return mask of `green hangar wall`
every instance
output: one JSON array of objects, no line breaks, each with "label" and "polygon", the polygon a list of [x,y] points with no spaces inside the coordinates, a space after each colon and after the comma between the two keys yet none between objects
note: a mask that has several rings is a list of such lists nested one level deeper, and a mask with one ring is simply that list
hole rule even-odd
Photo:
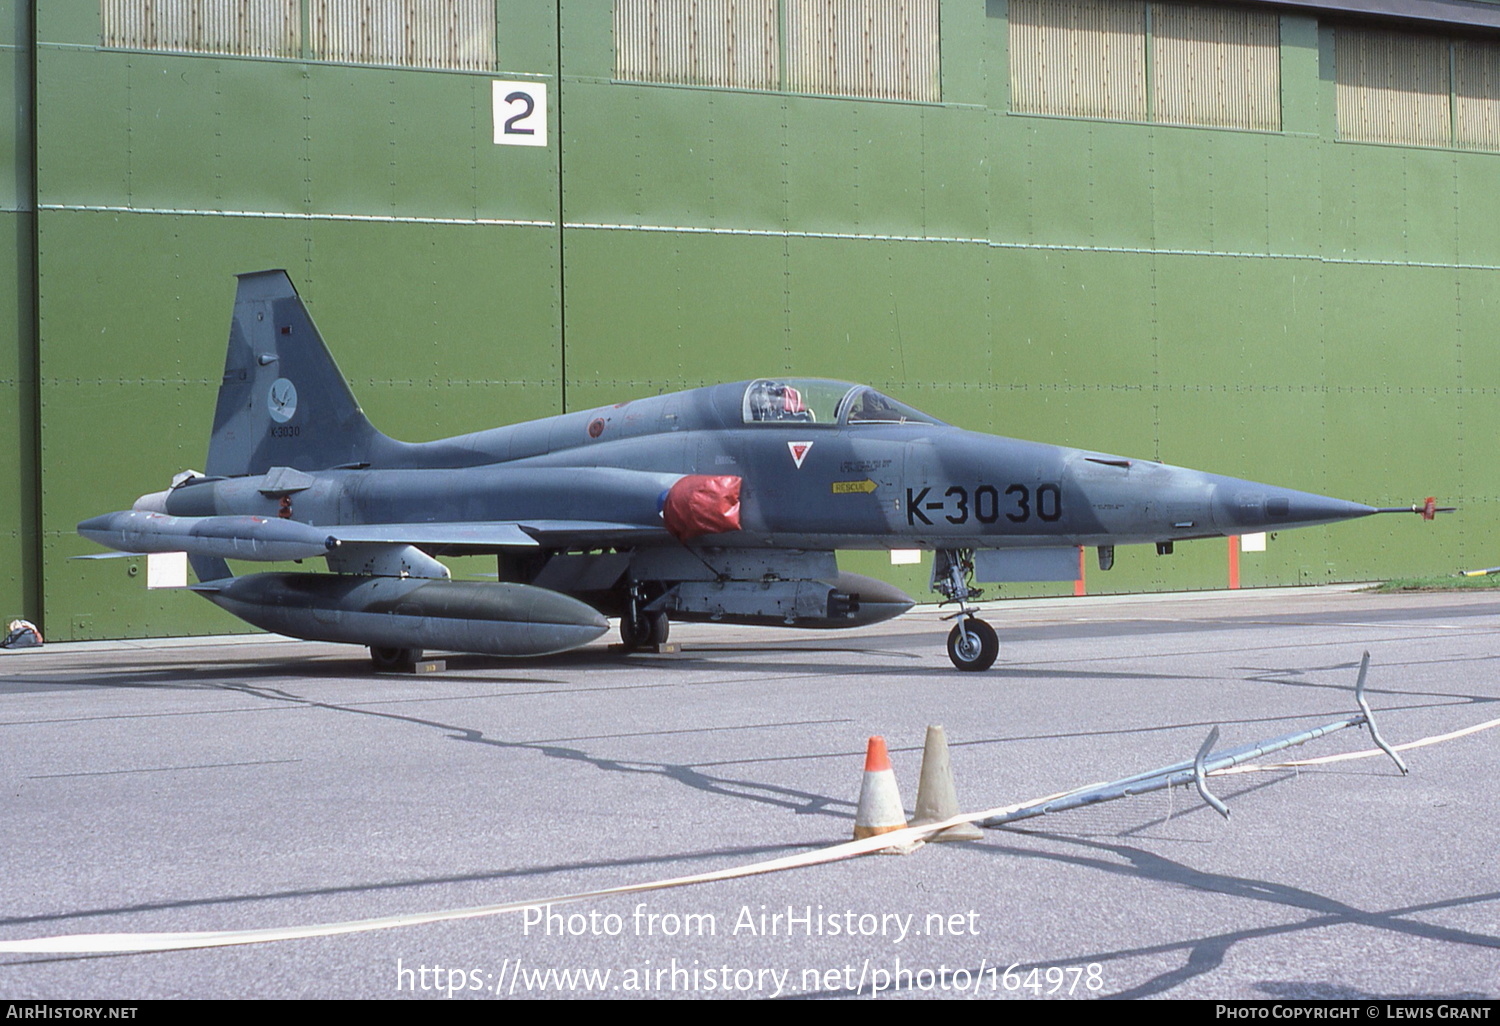
[{"label": "green hangar wall", "polygon": [[[1241,561],[1246,586],[1361,580],[1498,563],[1495,438],[1500,402],[1500,6],[1433,0],[1228,5],[1149,4],[1139,0],[655,0],[430,0],[105,0],[97,5],[0,1],[0,84],[11,104],[0,188],[0,391],[0,615],[28,615],[56,639],[226,631],[238,622],[180,591],[146,591],[135,560],[71,560],[93,549],[73,532],[79,519],[128,504],[204,461],[236,272],[286,267],[374,423],[397,438],[425,439],[717,381],[788,372],[866,381],[972,429],[1142,456],[1388,506],[1436,495],[1462,511],[1431,526],[1403,516],[1284,534]],[[1213,588],[1226,584],[1226,544],[1198,541],[1165,558],[1131,548],[1107,575],[1090,568],[1089,591]],[[925,594],[925,569],[891,568],[883,554],[853,554],[847,564]],[[543,139],[495,141],[523,104]],[[446,18],[427,42],[416,21]]]}]

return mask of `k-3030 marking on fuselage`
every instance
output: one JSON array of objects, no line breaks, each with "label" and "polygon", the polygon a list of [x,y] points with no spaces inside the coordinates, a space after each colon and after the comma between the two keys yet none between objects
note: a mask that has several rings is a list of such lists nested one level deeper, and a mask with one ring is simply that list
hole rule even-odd
[{"label": "k-3030 marking on fuselage", "polygon": [[905,508],[908,526],[933,525],[930,513],[954,525],[966,524],[972,519],[982,524],[994,524],[1003,519],[1015,524],[1026,523],[1034,517],[1049,523],[1057,521],[1062,517],[1062,494],[1060,486],[1054,483],[1044,483],[1033,487],[1021,484],[1011,484],[1002,491],[998,486],[981,485],[971,489],[961,485],[952,485],[943,490],[939,499],[928,498],[939,486],[907,488]]}]

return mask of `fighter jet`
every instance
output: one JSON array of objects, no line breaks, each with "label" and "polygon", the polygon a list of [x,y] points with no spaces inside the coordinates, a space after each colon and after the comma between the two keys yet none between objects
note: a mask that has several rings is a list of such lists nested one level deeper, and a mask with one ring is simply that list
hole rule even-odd
[{"label": "fighter jet", "polygon": [[[77,526],[84,537],[125,553],[187,552],[202,596],[257,627],[304,639],[368,645],[377,669],[409,668],[428,649],[527,657],[570,650],[601,637],[616,616],[626,650],[664,643],[672,620],[840,628],[876,623],[904,613],[914,600],[890,584],[839,570],[835,550],[932,550],[932,587],[956,609],[947,651],[958,670],[985,671],[998,656],[997,632],[975,614],[976,581],[1074,579],[1081,547],[1095,547],[1106,570],[1118,544],[1152,543],[1164,554],[1178,541],[1333,523],[1391,510],[1139,459],[976,433],[952,426],[865,385],[780,375],[651,397],[425,443],[403,443],[381,433],[367,420],[284,270],[239,275],[225,366],[204,472],[179,473],[171,487]],[[499,580],[454,581],[441,556],[495,554]],[[324,558],[329,573],[277,571],[235,576],[226,560],[283,561]],[[1438,508],[1432,501],[1399,509],[1431,518]]]}]

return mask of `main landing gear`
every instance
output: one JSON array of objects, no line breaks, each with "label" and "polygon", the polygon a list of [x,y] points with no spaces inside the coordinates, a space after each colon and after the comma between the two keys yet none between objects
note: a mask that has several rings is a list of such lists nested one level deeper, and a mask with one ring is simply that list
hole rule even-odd
[{"label": "main landing gear", "polygon": [[667,641],[670,624],[666,612],[648,612],[643,608],[646,602],[638,585],[630,589],[626,609],[620,623],[621,640],[627,650],[641,649],[661,645]]},{"label": "main landing gear", "polygon": [[620,630],[622,643],[629,649],[639,649],[666,643],[669,631],[669,623],[666,613],[642,613],[636,616],[627,615],[621,619]]},{"label": "main landing gear", "polygon": [[410,673],[414,668],[416,663],[422,660],[424,654],[423,649],[371,646],[370,650],[373,667],[379,672],[399,672]]},{"label": "main landing gear", "polygon": [[957,602],[960,611],[945,618],[957,620],[948,637],[947,650],[953,664],[958,670],[978,672],[989,669],[998,657],[999,643],[995,630],[985,621],[975,616],[968,602],[981,594],[972,584],[973,564],[971,550],[939,550],[934,553],[933,588],[944,597],[944,603]]}]

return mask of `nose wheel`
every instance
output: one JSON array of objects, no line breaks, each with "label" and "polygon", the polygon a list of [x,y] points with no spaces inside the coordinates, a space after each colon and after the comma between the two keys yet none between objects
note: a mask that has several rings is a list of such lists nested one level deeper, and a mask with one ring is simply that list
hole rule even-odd
[{"label": "nose wheel", "polygon": [[996,632],[987,622],[975,616],[971,601],[979,596],[979,590],[973,584],[973,554],[971,550],[937,550],[934,555],[932,588],[944,597],[944,604],[951,602],[958,604],[959,611],[944,618],[956,620],[947,640],[948,654],[954,666],[961,671],[983,671],[990,668],[998,657],[999,644]]},{"label": "nose wheel", "polygon": [[992,666],[998,656],[999,644],[996,632],[986,621],[973,617],[964,617],[951,629],[947,642],[947,648],[950,659],[956,668],[962,671],[984,671]]}]

